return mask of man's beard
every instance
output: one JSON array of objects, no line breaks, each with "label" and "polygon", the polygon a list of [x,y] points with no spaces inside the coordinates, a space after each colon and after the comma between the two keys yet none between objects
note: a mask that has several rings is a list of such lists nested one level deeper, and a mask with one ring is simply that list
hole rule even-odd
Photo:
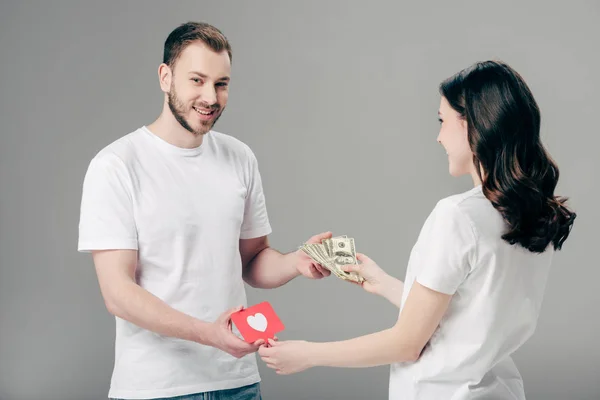
[{"label": "man's beard", "polygon": [[[186,105],[181,101],[177,95],[174,85],[172,85],[168,94],[168,105],[173,115],[183,128],[195,135],[203,135],[210,131],[221,115],[223,111],[218,104],[210,106],[205,103],[198,105],[203,108],[210,109],[214,109],[217,114],[215,118],[210,121],[199,121],[200,125],[198,129],[194,129],[186,119],[185,117],[186,111]],[[192,109],[193,113],[197,111]]]}]

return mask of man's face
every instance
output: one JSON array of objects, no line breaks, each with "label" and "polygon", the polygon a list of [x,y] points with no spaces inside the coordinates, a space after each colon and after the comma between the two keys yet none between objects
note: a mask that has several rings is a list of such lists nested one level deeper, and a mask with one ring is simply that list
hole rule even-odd
[{"label": "man's face", "polygon": [[202,135],[210,131],[222,113],[227,103],[231,66],[230,60],[227,51],[216,53],[199,40],[190,44],[184,49],[175,63],[172,72],[171,84],[168,94],[168,105],[176,120],[187,130],[195,135]]}]

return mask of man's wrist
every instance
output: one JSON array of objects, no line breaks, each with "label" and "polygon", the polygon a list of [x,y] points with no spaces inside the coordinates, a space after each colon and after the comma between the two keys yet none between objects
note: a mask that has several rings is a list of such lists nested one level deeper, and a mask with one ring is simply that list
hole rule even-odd
[{"label": "man's wrist", "polygon": [[296,251],[289,253],[283,257],[287,258],[287,259],[285,263],[289,266],[290,270],[294,277],[300,276],[301,274],[300,270],[298,268],[300,256],[299,251],[301,250],[296,250]]},{"label": "man's wrist", "polygon": [[194,341],[201,344],[210,346],[215,347],[215,335],[214,324],[196,319],[194,319],[192,323],[192,327],[194,334]]}]

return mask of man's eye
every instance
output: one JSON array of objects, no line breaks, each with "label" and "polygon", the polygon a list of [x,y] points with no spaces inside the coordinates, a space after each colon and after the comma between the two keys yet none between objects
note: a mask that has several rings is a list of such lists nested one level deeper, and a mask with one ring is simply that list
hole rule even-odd
[{"label": "man's eye", "polygon": [[198,83],[202,81],[198,78],[191,78],[191,80],[195,82],[196,83]]},{"label": "man's eye", "polygon": [[218,85],[216,86],[224,87],[228,86],[228,83],[226,82],[221,82],[216,84]]}]

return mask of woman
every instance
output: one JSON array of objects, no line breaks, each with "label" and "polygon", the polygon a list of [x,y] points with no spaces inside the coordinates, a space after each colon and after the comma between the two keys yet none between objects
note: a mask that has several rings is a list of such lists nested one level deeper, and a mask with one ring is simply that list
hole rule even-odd
[{"label": "woman", "polygon": [[346,271],[356,271],[365,278],[363,289],[383,296],[400,308],[398,321],[392,328],[349,340],[330,343],[311,343],[303,341],[269,342],[270,346],[261,346],[259,353],[266,364],[281,374],[295,373],[314,366],[349,367],[366,367],[391,364],[389,399],[525,399],[522,379],[510,356],[534,333],[554,250],[559,250],[569,234],[576,215],[565,206],[566,199],[553,196],[560,172],[540,142],[540,113],[532,94],[520,75],[503,62],[488,61],[474,64],[440,84],[441,102],[438,114],[441,125],[438,141],[448,153],[450,175],[456,177],[470,173],[474,184],[473,189],[440,200],[425,222],[411,253],[404,283],[388,275],[372,260],[360,253],[357,257],[361,264],[347,267]]}]

